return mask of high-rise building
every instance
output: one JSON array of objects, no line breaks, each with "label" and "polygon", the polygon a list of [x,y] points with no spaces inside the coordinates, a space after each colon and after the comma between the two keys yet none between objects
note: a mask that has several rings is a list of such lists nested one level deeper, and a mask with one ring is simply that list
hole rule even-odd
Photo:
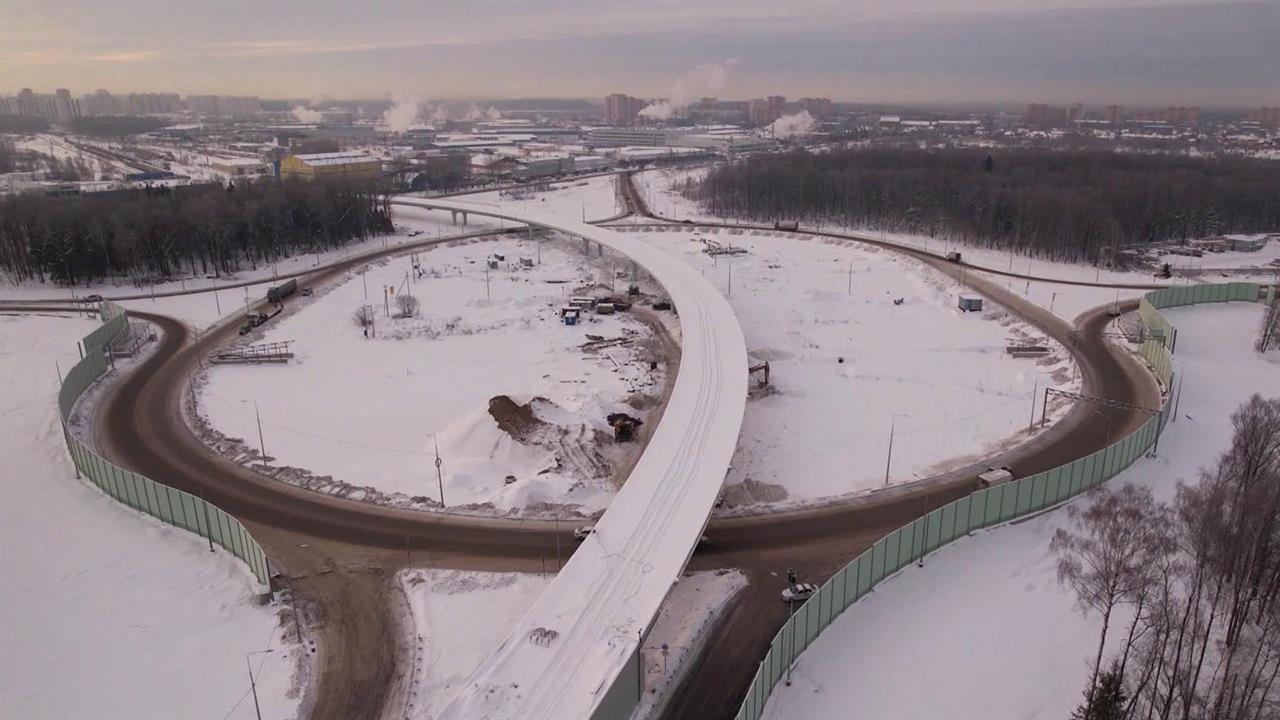
[{"label": "high-rise building", "polygon": [[1170,124],[1182,127],[1198,127],[1200,123],[1200,108],[1197,106],[1171,106],[1165,109],[1162,119]]},{"label": "high-rise building", "polygon": [[1280,107],[1264,107],[1248,112],[1244,118],[1247,121],[1256,122],[1260,123],[1263,127],[1274,130],[1280,129]]},{"label": "high-rise building", "polygon": [[650,102],[619,93],[609,95],[605,99],[605,119],[608,123],[618,125],[629,125],[633,123],[641,110],[648,106]]},{"label": "high-rise building", "polygon": [[201,95],[185,97],[187,109],[198,114],[221,117],[248,115],[260,112],[261,108],[260,100],[256,97]]},{"label": "high-rise building", "polygon": [[758,125],[766,125],[773,121],[770,118],[770,110],[768,101],[764,99],[753,99],[749,102],[748,109],[748,119],[751,124]]},{"label": "high-rise building", "polygon": [[1119,128],[1121,107],[1117,105],[1108,105],[1105,110],[1105,118],[1113,128]]},{"label": "high-rise building", "polygon": [[786,101],[785,96],[769,96],[767,100],[769,120],[767,122],[771,123],[781,117],[785,113]]},{"label": "high-rise building", "polygon": [[800,109],[807,112],[816,119],[828,118],[833,112],[831,100],[827,98],[801,98],[798,102]]},{"label": "high-rise building", "polygon": [[1051,129],[1064,127],[1067,123],[1068,112],[1066,108],[1044,104],[1029,104],[1023,119],[1026,125],[1040,129]]},{"label": "high-rise building", "polygon": [[174,94],[154,93],[135,93],[127,96],[125,104],[128,114],[135,115],[162,115],[173,114],[179,111],[181,102],[178,95]]},{"label": "high-rise building", "polygon": [[1073,129],[1077,127],[1077,123],[1083,118],[1083,104],[1077,103],[1066,108],[1065,126]]},{"label": "high-rise building", "polygon": [[124,114],[124,110],[117,98],[113,97],[110,92],[104,89],[99,89],[92,94],[86,94],[82,100],[82,110],[84,115],[93,116]]}]

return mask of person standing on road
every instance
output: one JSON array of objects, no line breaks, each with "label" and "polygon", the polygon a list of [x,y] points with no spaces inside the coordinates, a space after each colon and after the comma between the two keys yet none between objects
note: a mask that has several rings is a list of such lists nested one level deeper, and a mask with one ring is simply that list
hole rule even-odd
[{"label": "person standing on road", "polygon": [[797,581],[797,577],[795,571],[792,569],[788,569],[787,572],[788,581],[790,586],[795,586]]}]

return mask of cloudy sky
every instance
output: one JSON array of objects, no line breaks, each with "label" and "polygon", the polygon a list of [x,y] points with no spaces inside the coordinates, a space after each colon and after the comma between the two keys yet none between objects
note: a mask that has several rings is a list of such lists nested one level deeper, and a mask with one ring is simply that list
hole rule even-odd
[{"label": "cloudy sky", "polygon": [[712,94],[725,98],[816,95],[861,102],[1116,102],[1125,104],[1280,105],[1280,0],[1253,2],[1166,0],[845,0],[830,2],[735,2],[720,0],[672,2],[580,0],[439,2],[320,0],[223,2],[101,0],[97,2],[0,0],[0,93],[68,87],[77,95],[94,90],[253,94],[273,98],[314,98],[595,96],[617,91],[645,97]]}]

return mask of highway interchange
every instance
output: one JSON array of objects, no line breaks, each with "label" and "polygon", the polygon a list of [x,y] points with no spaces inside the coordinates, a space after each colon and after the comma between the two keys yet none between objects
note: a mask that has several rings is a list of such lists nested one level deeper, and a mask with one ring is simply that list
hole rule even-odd
[{"label": "highway interchange", "polygon": [[[306,713],[318,718],[370,717],[394,710],[405,678],[396,594],[386,591],[396,570],[409,565],[495,570],[532,570],[560,544],[569,548],[568,531],[547,521],[466,517],[382,507],[326,496],[263,477],[212,452],[189,429],[182,410],[191,375],[210,352],[236,338],[234,320],[197,335],[180,322],[158,314],[133,313],[162,330],[158,347],[132,372],[110,386],[95,412],[95,443],[110,459],[159,481],[203,496],[243,520],[266,550],[282,585],[292,589],[319,647]],[[667,706],[667,717],[730,717],[771,637],[784,620],[785,608],[775,600],[781,571],[791,566],[812,582],[824,579],[886,532],[969,491],[977,465],[936,477],[822,508],[712,520],[707,532],[712,542],[691,560],[690,569],[737,567],[747,574],[752,584],[727,611],[699,666]],[[1148,407],[1159,404],[1159,391],[1145,369],[1107,341],[1102,332],[1112,317],[1100,307],[1068,323],[972,272],[965,282],[1069,347],[1081,369],[1084,393]],[[1010,464],[1020,476],[1057,466],[1101,448],[1107,440],[1104,424],[1086,421],[1094,412],[1079,406],[1047,432],[997,458],[980,464]],[[405,244],[308,271],[311,285],[332,282],[369,261],[411,249]],[[1146,420],[1140,412],[1104,408],[1117,435]],[[919,251],[890,246],[954,277],[968,269]],[[633,211],[648,215],[626,176],[620,176]],[[868,238],[837,236],[878,244]]]}]

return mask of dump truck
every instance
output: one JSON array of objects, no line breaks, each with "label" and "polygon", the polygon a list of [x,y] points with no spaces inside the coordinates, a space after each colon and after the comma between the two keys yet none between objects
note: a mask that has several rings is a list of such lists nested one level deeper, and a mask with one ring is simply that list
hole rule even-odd
[{"label": "dump truck", "polygon": [[292,279],[282,284],[269,288],[267,292],[267,300],[274,304],[281,304],[285,298],[294,293],[297,289],[297,283],[296,279]]}]

